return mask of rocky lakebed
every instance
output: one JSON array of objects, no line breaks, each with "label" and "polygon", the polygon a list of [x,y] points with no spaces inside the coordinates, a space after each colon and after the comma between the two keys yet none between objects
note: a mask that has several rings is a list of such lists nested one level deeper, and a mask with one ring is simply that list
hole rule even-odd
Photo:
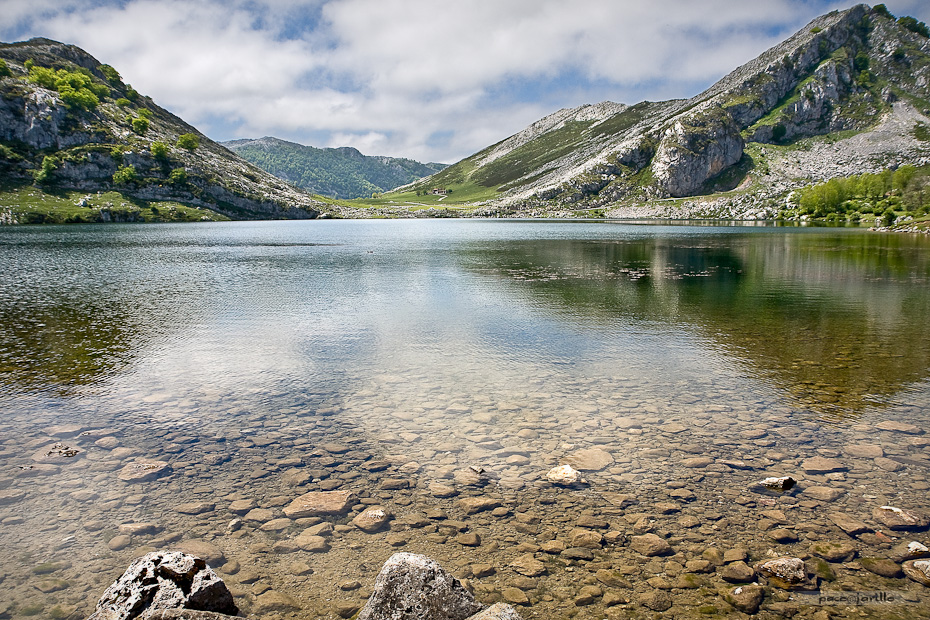
[{"label": "rocky lakebed", "polygon": [[[930,618],[928,437],[923,428],[926,409],[913,402],[832,424],[781,404],[759,404],[751,393],[689,397],[686,383],[664,403],[641,401],[628,383],[589,385],[580,400],[577,391],[547,392],[544,383],[509,393],[509,400],[454,392],[405,393],[401,378],[386,374],[374,385],[337,404],[285,407],[266,412],[230,406],[229,416],[199,417],[196,397],[180,402],[167,393],[138,394],[138,405],[177,413],[159,420],[129,409],[107,416],[108,426],[50,409],[25,428],[14,411],[0,425],[0,618],[87,618],[103,593],[133,561],[151,552],[179,551],[203,560],[227,586],[239,613],[253,618],[352,618],[366,605],[381,567],[396,553],[422,554],[441,564],[482,607],[502,603],[523,618],[838,618]],[[201,398],[223,404],[223,395],[205,391]],[[861,596],[853,604],[842,592]]]}]

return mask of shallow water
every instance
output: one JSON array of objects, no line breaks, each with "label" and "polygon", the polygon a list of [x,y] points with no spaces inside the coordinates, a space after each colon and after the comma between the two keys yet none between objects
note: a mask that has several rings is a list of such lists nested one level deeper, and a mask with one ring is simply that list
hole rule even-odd
[{"label": "shallow water", "polygon": [[[826,515],[844,511],[883,531],[870,514],[880,504],[927,510],[930,347],[930,243],[926,238],[842,230],[643,226],[560,222],[330,221],[0,229],[0,493],[0,617],[82,617],[132,559],[151,549],[204,540],[241,608],[263,616],[336,617],[363,603],[381,563],[395,550],[427,553],[465,579],[484,603],[525,593],[524,617],[651,615],[641,598],[668,592],[674,615],[736,613],[719,596],[722,569],[692,564],[710,548],[747,550],[749,564],[779,553],[808,558],[810,545],[823,540],[850,541],[862,557],[887,557],[895,543],[873,533],[849,538]],[[337,526],[324,553],[297,549],[293,539],[316,520],[283,520],[282,507],[303,492],[351,488],[365,505],[383,505],[396,516],[389,531],[369,535],[347,524],[352,514],[329,520]],[[929,589],[904,578],[883,578],[849,562],[833,564],[838,579],[820,588],[905,591],[909,604],[889,608],[829,609],[841,615],[928,617]],[[584,472],[586,484],[564,489],[545,482],[546,470],[594,450],[607,460]],[[571,548],[578,520],[585,515],[604,523],[589,560],[542,550],[553,539]],[[167,461],[171,469],[154,481],[127,483],[116,478],[123,466],[138,459]],[[670,540],[674,554],[652,559],[629,547],[629,538],[650,530]],[[808,617],[821,610],[771,588],[762,609]],[[791,493],[777,498],[752,491],[755,480],[785,473],[801,481]],[[514,559],[529,553],[544,561],[546,574],[529,577],[513,570]],[[458,501],[471,495],[498,500],[498,508],[469,515]],[[805,461],[816,455],[834,460],[840,471],[820,474]],[[598,569],[626,574],[626,584],[598,582]],[[776,543],[770,533],[781,526],[795,532],[798,542]],[[811,486],[842,492],[831,502],[805,494]],[[55,442],[82,452],[69,457],[45,456]],[[590,603],[576,600],[585,584],[602,588]],[[154,526],[119,540],[131,522]],[[253,500],[258,513],[230,507],[235,500]],[[902,539],[929,542],[925,531]],[[903,431],[876,425],[900,421]]]}]

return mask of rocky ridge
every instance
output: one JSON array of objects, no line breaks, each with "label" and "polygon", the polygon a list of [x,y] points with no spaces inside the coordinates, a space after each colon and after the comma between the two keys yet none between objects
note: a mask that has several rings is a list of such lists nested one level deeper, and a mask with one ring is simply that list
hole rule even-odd
[{"label": "rocky ridge", "polygon": [[[235,219],[312,218],[333,210],[331,206],[246,162],[122,82],[117,72],[77,47],[45,39],[34,39],[24,42],[0,45],[0,58],[5,61],[9,75],[0,77],[0,171],[9,182],[27,183],[37,179],[43,186],[92,192],[118,190],[127,196],[147,200],[172,200],[217,211]],[[68,88],[34,81],[31,68],[69,73],[71,81],[83,82],[97,94],[98,103],[86,104],[68,97]],[[197,147],[187,149],[178,144],[179,137],[186,134],[196,136]],[[167,147],[160,154],[153,147],[157,142]]]},{"label": "rocky ridge", "polygon": [[[477,186],[495,190],[495,197],[477,206],[502,214],[558,214],[560,209],[611,208],[645,206],[650,214],[657,199],[690,197],[737,188],[749,190],[771,211],[793,189],[816,179],[930,161],[930,146],[918,137],[930,107],[930,40],[902,26],[883,11],[860,5],[818,17],[796,34],[730,73],[704,92],[690,99],[640,103],[630,107],[609,102],[560,111],[533,124],[529,128],[423,181],[422,185]],[[753,215],[760,209],[753,205],[729,212]]]}]

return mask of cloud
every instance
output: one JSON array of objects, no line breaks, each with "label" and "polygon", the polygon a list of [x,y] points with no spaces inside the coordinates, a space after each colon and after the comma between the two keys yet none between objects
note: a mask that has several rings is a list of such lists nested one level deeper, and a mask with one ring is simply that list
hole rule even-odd
[{"label": "cloud", "polygon": [[[559,0],[304,0],[200,0],[5,0],[0,19],[0,35],[5,41],[41,35],[78,45],[119,70],[136,88],[217,139],[271,135],[319,146],[352,144],[364,152],[451,162],[506,137],[555,109],[608,99],[625,102],[691,96],[824,12],[850,5],[826,0],[653,0],[649,1]],[[930,19],[930,8],[924,0],[886,2],[892,12]]]}]

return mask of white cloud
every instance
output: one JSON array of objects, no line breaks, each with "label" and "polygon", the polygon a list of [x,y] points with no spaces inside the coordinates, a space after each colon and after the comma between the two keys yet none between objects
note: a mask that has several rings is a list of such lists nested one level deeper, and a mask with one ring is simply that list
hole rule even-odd
[{"label": "white cloud", "polygon": [[[76,44],[118,69],[138,89],[218,139],[267,135],[318,145],[352,145],[367,153],[404,156],[433,161],[452,161],[499,140],[559,107],[591,103],[604,98],[627,102],[690,96],[793,32],[817,14],[850,5],[829,0],[634,0],[510,0],[494,2],[483,0],[257,0],[4,0],[0,32],[5,37],[45,36]],[[926,0],[900,0],[886,3],[892,12],[930,19]]]}]

